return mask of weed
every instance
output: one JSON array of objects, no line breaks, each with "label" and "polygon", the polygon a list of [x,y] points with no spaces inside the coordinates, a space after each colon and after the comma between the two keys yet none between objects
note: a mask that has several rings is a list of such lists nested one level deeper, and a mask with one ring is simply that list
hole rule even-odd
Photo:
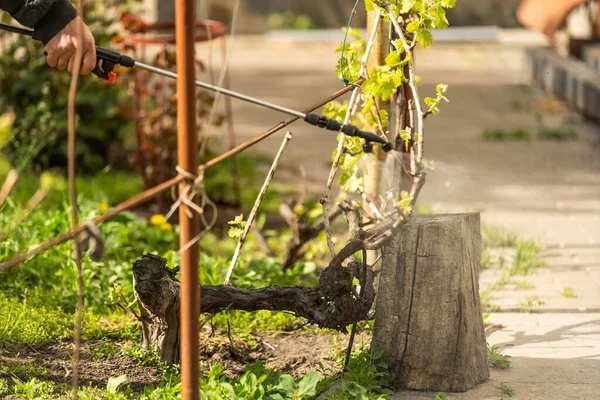
[{"label": "weed", "polygon": [[520,302],[519,305],[521,306],[521,310],[522,312],[526,312],[533,313],[536,308],[541,306],[545,304],[545,303],[538,295],[534,295],[529,297],[525,300]]},{"label": "weed", "polygon": [[45,366],[41,366],[34,363],[26,362],[4,362],[0,368],[0,372],[6,375],[9,375],[24,381],[28,381],[35,377],[47,377],[51,376],[51,371],[46,368]]},{"label": "weed", "polygon": [[579,137],[574,130],[566,128],[552,128],[543,126],[539,128],[537,135],[539,139],[544,140],[554,140],[558,141],[575,140]]},{"label": "weed", "polygon": [[574,292],[573,288],[569,287],[565,287],[562,292],[562,296],[566,298],[577,298],[577,296]]},{"label": "weed", "polygon": [[0,293],[0,343],[8,344],[11,343],[44,344],[65,339],[72,336],[72,319],[59,308],[47,308],[38,300],[30,301],[26,294],[19,303],[16,299],[9,299]]},{"label": "weed", "polygon": [[0,396],[4,396],[8,395],[10,390],[7,381],[4,379],[0,379]]},{"label": "weed", "polygon": [[514,281],[512,282],[518,290],[531,290],[535,289],[535,285],[532,282],[524,280],[520,280],[518,281]]},{"label": "weed", "polygon": [[454,398],[442,392],[438,392],[433,395],[433,400],[453,400]]},{"label": "weed", "polygon": [[511,364],[510,357],[509,355],[504,355],[500,352],[500,348],[495,345],[491,345],[487,342],[488,359],[489,363],[495,368],[504,369],[509,368]]},{"label": "weed", "polygon": [[27,381],[22,381],[16,378],[13,378],[14,385],[13,390],[13,394],[19,397],[27,399],[32,399],[47,398],[55,393],[55,387],[53,383],[48,381],[41,381],[34,377]]},{"label": "weed", "polygon": [[372,354],[369,349],[363,349],[359,352],[355,352],[351,358],[348,364],[347,370],[343,377],[342,387],[337,389],[333,394],[324,395],[327,400],[339,400],[351,398],[364,398],[382,400],[387,399],[392,392],[386,388],[390,386],[392,378],[387,369],[387,364],[382,360],[383,351],[379,351]]},{"label": "weed", "polygon": [[516,244],[516,253],[513,262],[508,271],[511,276],[516,275],[528,275],[531,271],[531,269],[538,267],[543,267],[544,263],[538,258],[538,255],[540,248],[536,241],[519,240]]},{"label": "weed", "polygon": [[135,345],[125,346],[121,349],[121,353],[128,356],[139,365],[143,366],[156,367],[160,365],[161,361],[156,348],[152,347],[151,349],[147,350],[142,349],[140,345]]},{"label": "weed", "polygon": [[116,352],[117,348],[114,344],[110,343],[100,343],[89,348],[89,351],[92,356],[93,360],[98,360],[112,357]]},{"label": "weed", "polygon": [[515,395],[515,390],[510,385],[503,383],[501,383],[499,387],[502,393],[507,395],[511,398],[514,393]]},{"label": "weed", "polygon": [[488,246],[511,247],[515,247],[519,239],[517,234],[509,230],[499,227],[489,227],[482,224],[482,234],[483,240]]},{"label": "weed", "polygon": [[482,316],[483,322],[485,327],[491,324],[490,319],[491,321],[491,315],[488,313],[483,313]]},{"label": "weed", "polygon": [[482,138],[485,140],[493,140],[500,141],[508,139],[512,140],[516,140],[531,141],[532,135],[527,131],[521,128],[514,129],[514,130],[507,131],[497,128],[499,129],[486,129],[482,134]]},{"label": "weed", "polygon": [[492,263],[492,257],[491,259],[490,249],[488,245],[484,243],[481,250],[480,263],[480,267],[482,270],[491,267]]}]

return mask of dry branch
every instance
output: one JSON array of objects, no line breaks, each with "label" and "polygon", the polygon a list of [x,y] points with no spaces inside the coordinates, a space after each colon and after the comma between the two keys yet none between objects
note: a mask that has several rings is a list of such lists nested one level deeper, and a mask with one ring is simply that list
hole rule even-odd
[{"label": "dry branch", "polygon": [[291,212],[280,212],[288,224],[291,226],[295,236],[288,246],[288,249],[282,263],[282,269],[286,270],[292,267],[306,252],[306,244],[317,237],[325,228],[325,222],[334,220],[342,214],[342,210],[338,206],[333,210],[324,218],[315,224],[313,225],[303,224],[299,224],[295,214],[290,210],[288,206],[282,206],[283,210],[287,209]]},{"label": "dry branch", "polygon": [[225,279],[224,284],[228,285],[234,269],[241,252],[242,247],[244,243],[251,226],[253,225],[255,217],[268,189],[270,183],[279,164],[281,157],[293,136],[291,132],[287,132],[265,180],[248,218],[246,222],[242,233],[239,239],[230,265]]}]

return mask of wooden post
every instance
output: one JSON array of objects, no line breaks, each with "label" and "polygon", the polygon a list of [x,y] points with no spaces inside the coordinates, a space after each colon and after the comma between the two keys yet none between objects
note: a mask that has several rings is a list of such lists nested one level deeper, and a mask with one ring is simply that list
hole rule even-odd
[{"label": "wooden post", "polygon": [[413,217],[383,251],[383,264],[376,303],[376,318],[372,346],[374,350],[383,350],[391,372],[395,376],[394,386],[405,389],[459,392],[465,391],[489,378],[486,343],[479,296],[479,270],[481,241],[480,228],[480,215],[476,214],[418,215]]}]

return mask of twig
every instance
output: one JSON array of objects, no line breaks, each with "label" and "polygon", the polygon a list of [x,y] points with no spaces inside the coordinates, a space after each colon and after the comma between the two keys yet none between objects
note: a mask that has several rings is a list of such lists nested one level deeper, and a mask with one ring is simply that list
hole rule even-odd
[{"label": "twig", "polygon": [[17,181],[19,176],[17,170],[13,169],[9,171],[9,172],[0,190],[0,209],[4,204]]},{"label": "twig", "polygon": [[287,252],[282,263],[282,269],[285,270],[291,268],[299,258],[303,256],[306,251],[305,245],[311,240],[318,236],[319,233],[325,229],[325,221],[329,220],[333,220],[342,214],[342,208],[337,207],[328,214],[327,218],[324,218],[314,225],[304,225],[298,229],[298,241],[294,237],[294,241],[289,244]]},{"label": "twig", "polygon": [[266,193],[282,155],[292,138],[292,132],[287,132],[272,165],[259,194],[249,215],[242,233],[240,237],[225,279],[224,285],[228,285],[235,266],[240,255],[241,249],[255,217],[259,207]]},{"label": "twig", "polygon": [[203,328],[203,326],[213,318],[215,314],[207,313],[203,319],[199,324],[199,330]]},{"label": "twig", "polygon": [[251,227],[251,232],[253,235],[256,242],[256,243],[259,247],[265,254],[266,255],[270,257],[274,256],[274,252],[273,251],[269,246],[262,234],[256,225],[256,224],[253,223]]},{"label": "twig", "polygon": [[354,341],[355,336],[357,327],[357,322],[353,322],[352,328],[346,352],[346,355],[344,364],[343,373],[347,372],[347,367],[350,359]]},{"label": "twig", "polygon": [[[330,222],[327,217],[328,213],[328,206],[334,179],[337,173],[341,157],[344,151],[345,139],[345,134],[341,133],[338,143],[337,151],[330,172],[327,183],[326,195],[320,200],[324,210],[325,228],[328,246],[332,257],[336,255],[331,231]],[[366,64],[368,60],[372,46],[376,39],[376,34],[381,18],[381,14],[377,11],[365,52],[361,61],[361,67],[359,73],[360,77],[365,74],[366,68]],[[359,98],[358,93],[360,86],[356,85],[353,90],[349,101],[348,110],[345,116],[343,124],[347,125],[355,112],[357,107]]]},{"label": "twig", "polygon": [[[335,256],[335,247],[333,240],[329,219],[327,217],[329,211],[328,206],[334,180],[338,170],[341,157],[344,151],[345,139],[345,135],[341,132],[336,153],[330,172],[327,183],[327,187],[325,195],[321,200],[324,212],[325,229],[327,242],[331,257]],[[347,124],[354,113],[358,104],[358,93],[359,87],[356,87],[353,91],[349,103],[348,110],[343,123]]]},{"label": "twig", "polygon": [[[222,86],[228,74],[229,59],[231,55],[233,47],[233,41],[235,40],[240,6],[240,0],[236,0],[233,8],[232,19],[230,25],[230,35],[232,44],[225,54],[225,56],[216,86]],[[216,114],[217,106],[221,93],[216,92],[206,126],[208,127],[205,136],[208,137],[208,129],[212,124]],[[212,64],[212,33],[207,25],[207,34],[209,41],[209,50],[208,63],[211,83],[214,84],[214,80]],[[204,155],[206,149],[207,141],[206,139],[201,145],[200,152],[200,156]],[[207,5],[203,4],[202,10],[206,12],[205,6]],[[223,43],[225,46],[225,38],[223,38]],[[230,100],[229,96],[226,96],[226,98]]]},{"label": "twig", "polygon": [[[415,161],[417,166],[420,167],[423,153],[423,145],[424,141],[423,134],[423,128],[424,114],[422,110],[414,73],[414,63],[412,51],[413,51],[407,42],[406,38],[402,30],[390,9],[389,5],[385,5],[391,21],[402,43],[405,52],[411,56],[408,61],[409,73],[409,87],[410,87],[414,97],[414,104],[416,108],[417,116],[417,142],[416,157]],[[399,50],[397,44],[392,40],[393,45]]]},{"label": "twig", "polygon": [[366,202],[369,207],[369,208],[375,215],[379,220],[383,220],[385,218],[382,214],[372,201],[368,198],[367,194],[362,190],[360,190],[361,197],[363,198],[364,202]]},{"label": "twig", "polygon": [[141,321],[141,316],[138,316],[134,311],[127,307],[122,305],[121,303],[114,303],[120,308],[131,316],[133,316],[136,320]]},{"label": "twig", "polygon": [[[234,149],[236,142],[234,125],[233,120],[233,115],[232,100],[230,96],[226,96],[225,101],[225,109],[229,149]],[[238,167],[237,160],[234,156],[232,159],[232,175],[234,196],[235,200],[238,205],[242,204],[239,170]],[[225,75],[224,84],[226,89],[230,88],[229,72],[227,71]],[[223,46],[227,45],[225,39],[223,39]],[[224,68],[227,68],[226,62],[224,62]]]},{"label": "twig", "polygon": [[[83,0],[77,0],[77,13],[79,17],[77,25],[77,34],[79,46],[76,46],[75,59],[72,72],[68,103],[68,169],[69,191],[72,225],[73,228],[78,225],[77,197],[76,191],[75,170],[75,141],[76,137],[75,126],[75,101],[77,90],[78,79],[83,58]],[[72,241],[77,271],[77,295],[76,318],[74,337],[74,364],[72,384],[73,390],[73,398],[78,399],[79,370],[80,354],[81,326],[83,314],[84,292],[84,286],[79,243],[76,239]]]},{"label": "twig", "polygon": [[38,189],[25,206],[9,224],[6,230],[0,230],[0,241],[2,241],[20,224],[47,195],[49,192],[49,188],[45,187],[40,187],[42,188]]},{"label": "twig", "polygon": [[292,241],[292,245],[299,245],[301,241],[300,238],[300,232],[299,226],[298,219],[296,215],[290,207],[289,205],[282,203],[279,208],[279,212],[282,217],[286,222],[291,229],[293,237]]}]

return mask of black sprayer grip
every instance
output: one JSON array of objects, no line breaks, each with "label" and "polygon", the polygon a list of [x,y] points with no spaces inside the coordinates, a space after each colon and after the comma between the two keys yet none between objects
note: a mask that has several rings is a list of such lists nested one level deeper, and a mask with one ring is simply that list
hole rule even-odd
[{"label": "black sprayer grip", "polygon": [[312,113],[310,113],[305,115],[305,122],[306,122],[319,127],[334,131],[340,131],[349,136],[353,136],[363,138],[367,142],[363,147],[366,153],[372,151],[372,143],[380,143],[384,152],[389,152],[392,148],[391,143],[387,142],[383,138],[372,133],[362,131],[358,128],[352,125],[344,125],[333,119],[328,118],[324,116]]},{"label": "black sprayer grip", "polygon": [[110,82],[114,82],[115,78],[115,75],[113,71],[116,65],[121,65],[125,67],[133,67],[135,64],[135,60],[128,56],[123,55],[119,53],[99,47],[96,47],[96,54],[97,60],[95,69],[92,72],[98,76],[102,80]]}]

